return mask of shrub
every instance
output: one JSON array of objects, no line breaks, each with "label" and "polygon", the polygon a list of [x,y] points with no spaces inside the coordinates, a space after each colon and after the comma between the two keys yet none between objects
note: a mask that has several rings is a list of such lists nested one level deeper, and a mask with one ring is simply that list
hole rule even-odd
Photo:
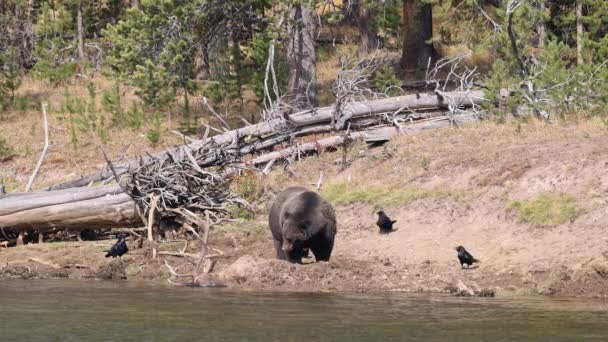
[{"label": "shrub", "polygon": [[530,223],[539,226],[554,226],[574,221],[580,212],[576,204],[576,200],[573,195],[562,193],[545,193],[532,200],[514,201],[508,204],[507,209],[516,212],[521,221]]},{"label": "shrub", "polygon": [[7,159],[13,156],[14,154],[14,149],[13,147],[9,145],[8,141],[4,138],[2,133],[0,131],[0,160]]},{"label": "shrub", "polygon": [[0,54],[0,112],[7,108],[10,104],[15,102],[15,93],[21,83],[21,79],[22,75],[17,62],[17,53],[14,48],[9,48],[8,50]]},{"label": "shrub", "polygon": [[131,107],[125,114],[125,126],[134,131],[140,129],[143,124],[144,118],[143,112],[139,110],[137,103],[133,102]]},{"label": "shrub", "polygon": [[228,207],[228,214],[233,218],[241,219],[249,221],[255,218],[255,213],[251,210],[248,208],[244,206],[239,204],[235,204]]},{"label": "shrub", "polygon": [[138,65],[132,79],[133,84],[138,88],[135,93],[143,102],[147,106],[157,110],[164,108],[176,100],[175,89],[170,81],[172,78],[168,72],[161,66],[154,64],[151,60],[147,60],[142,65]]},{"label": "shrub", "polygon": [[386,65],[376,71],[373,82],[375,87],[381,92],[387,95],[392,96],[396,96],[402,94],[402,82],[399,78],[395,72],[394,68],[388,65]]},{"label": "shrub", "polygon": [[231,189],[234,193],[239,195],[247,201],[251,203],[255,200],[260,197],[263,191],[263,187],[257,174],[253,172],[244,172],[239,176],[235,177],[231,183]]},{"label": "shrub", "polygon": [[15,108],[19,111],[24,112],[29,108],[30,103],[30,99],[26,96],[15,96],[13,100],[13,104]]},{"label": "shrub", "polygon": [[107,89],[102,92],[102,97],[101,101],[102,107],[105,111],[110,113],[112,118],[112,124],[117,125],[123,127],[127,126],[124,116],[123,111],[121,104],[120,84],[117,81],[111,88]]},{"label": "shrub", "polygon": [[152,127],[148,129],[146,137],[147,137],[149,143],[153,144],[151,145],[156,145],[160,141],[161,133],[161,124],[162,126],[161,120],[162,120],[160,112],[155,112],[153,119],[153,123]]}]

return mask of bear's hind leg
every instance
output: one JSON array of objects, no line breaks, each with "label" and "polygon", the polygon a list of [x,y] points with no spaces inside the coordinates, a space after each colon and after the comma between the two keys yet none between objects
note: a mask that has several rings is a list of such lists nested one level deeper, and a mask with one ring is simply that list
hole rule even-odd
[{"label": "bear's hind leg", "polygon": [[329,261],[333,248],[333,240],[327,239],[317,239],[312,243],[310,248],[314,255],[317,262],[320,261]]}]

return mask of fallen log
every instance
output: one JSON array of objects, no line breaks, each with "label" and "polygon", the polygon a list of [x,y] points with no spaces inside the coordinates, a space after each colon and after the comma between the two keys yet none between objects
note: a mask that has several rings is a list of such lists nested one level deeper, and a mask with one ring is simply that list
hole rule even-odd
[{"label": "fallen log", "polygon": [[59,191],[37,192],[36,205],[30,205],[28,201],[22,201],[21,207],[17,207],[13,201],[5,199],[0,200],[0,212],[10,212],[10,214],[0,214],[0,227],[10,229],[14,227],[26,229],[48,230],[58,227],[75,230],[80,230],[88,228],[106,228],[136,226],[143,224],[137,213],[135,203],[126,193],[115,193],[116,186],[95,187],[98,197],[93,195],[78,197],[73,196],[66,190]]},{"label": "fallen log", "polygon": [[[463,107],[468,107],[481,104],[484,100],[482,91],[471,91],[469,92],[458,92],[444,93],[445,96],[439,96],[435,94],[426,93],[413,95],[408,95],[364,102],[355,102],[345,104],[342,108],[342,112],[351,118],[359,117],[403,110],[413,110],[443,108],[448,108],[450,104],[456,103]],[[331,106],[300,112],[291,116],[289,120],[298,127],[321,123],[325,122],[329,122],[334,114],[335,106]]]},{"label": "fallen log", "polygon": [[123,193],[122,189],[117,185],[88,188],[79,188],[55,191],[51,192],[35,192],[8,194],[0,200],[0,217],[26,210],[31,210],[52,205],[66,204],[99,198],[109,195],[117,195]]},{"label": "fallen log", "polygon": [[[358,132],[350,133],[350,139],[361,139],[369,143],[374,143],[387,141],[399,134],[415,134],[426,130],[449,127],[454,124],[458,125],[470,121],[477,120],[477,114],[462,114],[453,116],[444,116],[408,125],[392,126],[385,126]],[[256,166],[263,165],[273,160],[287,159],[295,153],[300,153],[321,152],[318,148],[326,148],[339,146],[344,143],[344,135],[323,138],[313,142],[298,144],[278,151],[274,151],[254,158],[243,166]]]},{"label": "fallen log", "polygon": [[[289,115],[285,118],[277,118],[223,133],[207,139],[201,140],[174,148],[169,153],[178,160],[187,159],[187,151],[200,149],[208,147],[220,150],[236,149],[236,153],[245,153],[268,148],[287,139],[288,135],[273,142],[261,141],[263,137],[281,132],[287,132],[294,129],[304,130],[309,126],[330,123],[336,111],[335,105],[302,111]],[[468,107],[481,104],[484,100],[482,91],[458,91],[442,93],[442,96],[432,93],[425,93],[359,102],[346,103],[341,109],[342,118],[341,122],[347,123],[352,119],[392,112],[455,107]],[[47,188],[46,190],[58,190],[86,186],[92,183],[112,178],[113,174],[109,168],[105,167],[95,173],[85,176]],[[118,176],[124,173],[131,167],[135,167],[141,163],[145,163],[154,158],[166,158],[167,152],[163,151],[152,155],[129,161],[125,164],[114,165]],[[225,162],[220,158],[212,155],[204,159],[197,161],[200,167],[206,167],[215,165]],[[254,140],[251,143],[243,142],[244,139]]]},{"label": "fallen log", "polygon": [[[143,226],[141,219],[137,212],[135,202],[116,184],[92,188],[81,188],[13,194],[6,195],[0,199],[0,228],[10,229],[14,228],[46,230],[58,227],[74,230],[81,230],[87,228],[106,228],[136,226]],[[430,129],[437,129],[474,120],[478,117],[472,113],[452,116],[444,116],[410,124],[394,126],[384,126],[348,134],[350,139],[361,139],[367,142],[380,142],[389,140],[399,134],[414,134]],[[240,166],[254,166],[265,165],[274,160],[286,159],[297,153],[303,154],[339,146],[344,143],[345,134],[335,136],[330,136],[316,141],[298,144],[282,150],[263,154]]]},{"label": "fallen log", "polygon": [[[479,119],[479,115],[470,113],[468,114],[463,114],[451,116],[442,116],[407,125],[399,125],[399,133],[404,134],[415,134],[426,130],[444,128],[450,127],[455,125],[457,126],[471,121],[475,121]],[[374,129],[365,131],[364,140],[368,143],[384,142],[390,140],[395,134],[385,128],[381,128],[379,129]]]}]

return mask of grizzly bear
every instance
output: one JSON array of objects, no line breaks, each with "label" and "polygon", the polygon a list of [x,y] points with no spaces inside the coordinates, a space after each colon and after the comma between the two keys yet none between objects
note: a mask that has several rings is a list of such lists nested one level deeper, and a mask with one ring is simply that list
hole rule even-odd
[{"label": "grizzly bear", "polygon": [[269,224],[273,238],[274,245],[278,259],[300,264],[307,248],[314,254],[316,261],[329,261],[333,246],[336,233],[336,220],[333,207],[318,194],[303,187],[290,187],[278,194],[271,207],[269,214]]}]

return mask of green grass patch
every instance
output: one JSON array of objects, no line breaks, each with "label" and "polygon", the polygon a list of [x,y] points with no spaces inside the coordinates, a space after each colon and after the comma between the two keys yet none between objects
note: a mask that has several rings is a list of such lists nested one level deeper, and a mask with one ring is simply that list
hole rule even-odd
[{"label": "green grass patch", "polygon": [[244,206],[239,204],[236,204],[228,206],[227,210],[230,217],[236,219],[240,219],[250,221],[248,220],[253,220],[255,217],[255,212]]},{"label": "green grass patch", "polygon": [[15,149],[11,146],[6,138],[2,136],[3,134],[4,133],[0,132],[0,159],[8,158],[12,157],[15,153]]},{"label": "green grass patch", "polygon": [[[252,172],[244,172],[244,173],[234,178],[230,184],[230,188],[232,192],[246,200],[247,202],[252,203],[262,195],[264,189],[260,176]],[[239,204],[228,206],[228,211],[231,217],[247,220],[251,220],[255,218],[255,214],[251,209]]]},{"label": "green grass patch", "polygon": [[530,223],[539,226],[553,226],[575,221],[581,211],[578,209],[575,197],[569,194],[561,193],[545,193],[540,195],[536,198],[531,200],[517,201],[512,201],[507,205],[507,209],[516,212],[521,221]]},{"label": "green grass patch", "polygon": [[12,191],[21,189],[22,191],[25,187],[25,185],[20,183],[18,180],[12,177],[8,176],[4,176],[0,174],[0,185],[4,185],[5,187],[5,191],[8,192],[12,192]]},{"label": "green grass patch", "polygon": [[428,198],[442,199],[447,198],[462,199],[466,197],[466,190],[453,189],[443,186],[437,186],[431,189],[425,189],[417,186],[399,187],[389,185],[383,186],[377,186],[358,184],[344,182],[328,183],[322,191],[323,196],[334,205],[346,205],[354,203],[363,203],[373,205],[375,209],[380,208],[394,206],[402,206],[407,205],[417,200]]},{"label": "green grass patch", "polygon": [[18,95],[14,97],[13,102],[15,109],[23,113],[24,112],[29,109],[30,105],[30,99],[26,96],[20,96]]},{"label": "green grass patch", "polygon": [[263,185],[260,176],[252,172],[245,172],[238,176],[234,177],[230,185],[232,192],[240,196],[244,199],[250,203],[254,201],[262,195],[263,191]]}]

